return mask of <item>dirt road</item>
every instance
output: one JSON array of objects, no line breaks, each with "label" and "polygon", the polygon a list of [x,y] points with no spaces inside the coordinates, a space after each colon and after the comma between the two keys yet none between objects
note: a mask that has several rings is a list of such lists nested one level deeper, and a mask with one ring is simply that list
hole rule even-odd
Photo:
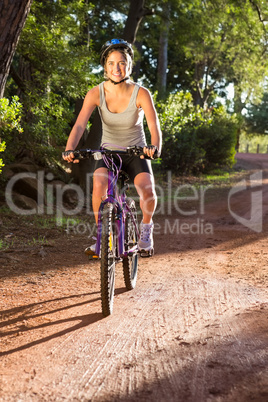
[{"label": "dirt road", "polygon": [[125,292],[121,267],[117,266],[116,295],[113,315],[105,319],[101,316],[99,285],[99,262],[88,261],[81,251],[87,244],[85,236],[47,231],[47,236],[52,241],[43,247],[34,247],[1,254],[1,301],[0,401],[7,401],[188,401],[199,402],[230,401],[241,402],[250,401],[263,402],[268,400],[268,250],[267,246],[268,212],[268,155],[254,156],[239,154],[238,165],[248,168],[247,189],[243,189],[244,182],[227,190],[208,189],[206,203],[202,204],[201,193],[195,194],[195,200],[180,204],[173,204],[171,210],[156,214],[155,255],[152,259],[140,259],[138,284],[134,291]]}]

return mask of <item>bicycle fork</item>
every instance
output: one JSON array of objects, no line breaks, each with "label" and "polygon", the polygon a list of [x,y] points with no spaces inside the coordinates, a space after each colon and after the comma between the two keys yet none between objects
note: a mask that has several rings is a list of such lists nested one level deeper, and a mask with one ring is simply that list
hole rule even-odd
[{"label": "bicycle fork", "polygon": [[102,220],[104,205],[110,202],[111,204],[116,205],[114,216],[115,232],[116,238],[116,253],[115,258],[120,260],[120,257],[125,255],[124,239],[125,225],[125,220],[123,217],[123,212],[121,207],[117,201],[109,196],[105,201],[104,200],[101,204],[98,215],[98,223],[97,234],[96,249],[95,253],[100,257],[101,248],[102,226]]}]

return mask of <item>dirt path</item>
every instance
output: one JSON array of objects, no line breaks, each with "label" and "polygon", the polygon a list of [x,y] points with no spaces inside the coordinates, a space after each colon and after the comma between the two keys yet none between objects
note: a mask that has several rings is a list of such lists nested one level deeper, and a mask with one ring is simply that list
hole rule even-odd
[{"label": "dirt path", "polygon": [[[247,191],[241,188],[228,199],[229,191],[207,190],[212,199],[202,207],[201,196],[192,205],[190,201],[179,208],[173,205],[172,210],[156,216],[155,255],[152,259],[140,259],[138,284],[134,291],[125,292],[121,268],[117,266],[116,295],[113,315],[104,319],[100,313],[99,262],[88,262],[81,252],[86,244],[85,236],[63,235],[57,239],[57,245],[31,249],[26,252],[5,253],[0,256],[1,268],[1,306],[0,401],[183,401],[208,402],[213,401],[260,402],[268,400],[268,303],[267,295],[268,263],[267,235],[268,223],[268,155],[255,156],[240,154],[238,160],[239,165],[253,170],[249,172]],[[261,198],[261,221],[259,202]],[[186,216],[180,212],[188,210]]]}]

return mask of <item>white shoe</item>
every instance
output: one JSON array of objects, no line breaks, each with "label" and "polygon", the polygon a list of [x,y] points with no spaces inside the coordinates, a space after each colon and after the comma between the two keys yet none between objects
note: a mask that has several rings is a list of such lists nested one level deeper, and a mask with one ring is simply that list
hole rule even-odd
[{"label": "white shoe", "polygon": [[[95,243],[88,247],[84,250],[85,254],[91,256],[97,256],[96,253],[96,241]],[[94,237],[92,237],[93,240],[98,240]]]},{"label": "white shoe", "polygon": [[149,224],[145,224],[142,222],[141,221],[140,228],[140,237],[138,243],[138,250],[141,251],[148,251],[152,250],[154,245],[153,238],[153,229],[154,227],[153,222]]}]

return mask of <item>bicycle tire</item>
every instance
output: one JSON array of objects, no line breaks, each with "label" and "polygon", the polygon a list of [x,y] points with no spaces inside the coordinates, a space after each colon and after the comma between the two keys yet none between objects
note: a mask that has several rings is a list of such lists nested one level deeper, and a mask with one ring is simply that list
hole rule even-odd
[{"label": "bicycle tire", "polygon": [[[131,211],[132,215],[128,212],[126,216],[125,227],[125,250],[127,251],[137,244],[138,238],[133,220],[134,219],[137,226],[137,219],[135,203],[131,198],[127,198],[127,204]],[[137,280],[138,268],[138,253],[134,253],[123,258],[123,266],[124,282],[127,290],[131,290],[135,288]]]},{"label": "bicycle tire", "polygon": [[101,296],[102,312],[105,317],[112,314],[113,308],[114,295],[115,281],[115,264],[116,236],[114,224],[113,204],[108,203],[103,207],[102,223],[101,248]]}]

